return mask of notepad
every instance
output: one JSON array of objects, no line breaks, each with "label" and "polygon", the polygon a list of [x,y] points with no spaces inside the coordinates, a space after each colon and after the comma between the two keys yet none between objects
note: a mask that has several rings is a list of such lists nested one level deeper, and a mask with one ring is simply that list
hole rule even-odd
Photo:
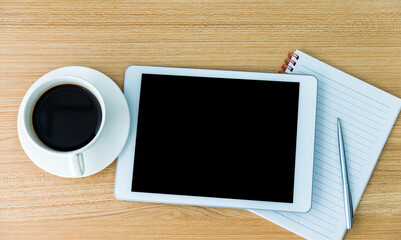
[{"label": "notepad", "polygon": [[281,211],[250,210],[255,213],[307,239],[341,239],[346,231],[344,205],[341,184],[341,177],[337,138],[337,130],[336,126],[337,117],[341,118],[347,159],[347,164],[354,211],[358,204],[365,189],[387,139],[401,109],[401,99],[398,98],[322,62],[298,50],[292,56],[289,66],[285,65],[286,73],[314,75],[318,80],[318,87],[314,165],[312,204],[311,210],[306,213],[285,212]]}]

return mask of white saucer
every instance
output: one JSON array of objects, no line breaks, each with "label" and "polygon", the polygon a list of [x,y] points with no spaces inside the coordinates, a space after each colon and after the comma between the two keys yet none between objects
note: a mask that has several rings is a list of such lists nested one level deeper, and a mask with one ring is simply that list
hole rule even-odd
[{"label": "white saucer", "polygon": [[[84,152],[85,156],[85,172],[82,177],[88,176],[96,173],[102,170],[112,163],[117,157],[123,148],[126,142],[128,136],[130,124],[130,119],[128,106],[125,98],[119,87],[106,75],[96,70],[90,68],[77,66],[70,66],[57,69],[46,74],[33,84],[28,92],[36,86],[43,82],[56,77],[65,76],[73,76],[81,78],[89,82],[96,87],[102,96],[106,106],[107,116],[102,134],[99,138],[96,143]],[[70,169],[68,157],[62,157],[43,152],[38,149],[30,143],[26,134],[22,130],[21,109],[18,115],[18,132],[21,144],[24,150],[31,160],[40,168],[52,174],[62,177],[74,178]]]}]

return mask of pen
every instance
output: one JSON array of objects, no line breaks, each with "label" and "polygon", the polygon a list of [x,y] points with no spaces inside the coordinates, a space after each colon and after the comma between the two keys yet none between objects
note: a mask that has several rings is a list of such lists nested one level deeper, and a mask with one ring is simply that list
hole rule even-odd
[{"label": "pen", "polygon": [[353,209],[350,189],[349,186],[348,175],[347,171],[346,158],[344,146],[343,135],[342,133],[341,122],[339,118],[337,118],[337,128],[338,138],[339,152],[341,169],[342,181],[344,204],[346,225],[347,229],[351,229],[354,222]]}]

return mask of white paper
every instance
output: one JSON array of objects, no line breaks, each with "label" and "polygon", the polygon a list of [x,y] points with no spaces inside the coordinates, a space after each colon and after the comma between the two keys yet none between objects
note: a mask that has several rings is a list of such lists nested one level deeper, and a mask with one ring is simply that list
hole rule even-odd
[{"label": "white paper", "polygon": [[360,200],[386,141],[400,111],[401,105],[400,99],[347,74],[324,63],[298,50],[294,53],[299,54],[299,59],[292,58],[296,63],[293,72],[285,71],[288,73],[314,75],[318,80],[318,88],[315,149],[312,204],[311,210],[306,213],[300,213],[279,211],[251,210],[253,212],[307,239],[342,239],[346,231],[341,183],[341,177],[337,138],[337,116],[341,119],[347,159],[347,162],[354,212]]}]

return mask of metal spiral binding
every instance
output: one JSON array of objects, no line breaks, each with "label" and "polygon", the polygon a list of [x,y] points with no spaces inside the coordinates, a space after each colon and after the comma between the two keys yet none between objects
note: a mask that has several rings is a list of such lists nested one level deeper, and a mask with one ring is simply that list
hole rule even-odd
[{"label": "metal spiral binding", "polygon": [[[298,55],[293,52],[289,52],[288,55],[288,59],[287,57],[284,61],[284,64],[280,67],[283,69],[278,72],[281,73],[287,73],[285,72],[287,69],[291,72],[293,71],[295,64],[296,66],[296,61],[295,62],[292,58],[294,57],[297,61],[299,59],[299,55]],[[291,65],[293,66],[290,66]]]}]

